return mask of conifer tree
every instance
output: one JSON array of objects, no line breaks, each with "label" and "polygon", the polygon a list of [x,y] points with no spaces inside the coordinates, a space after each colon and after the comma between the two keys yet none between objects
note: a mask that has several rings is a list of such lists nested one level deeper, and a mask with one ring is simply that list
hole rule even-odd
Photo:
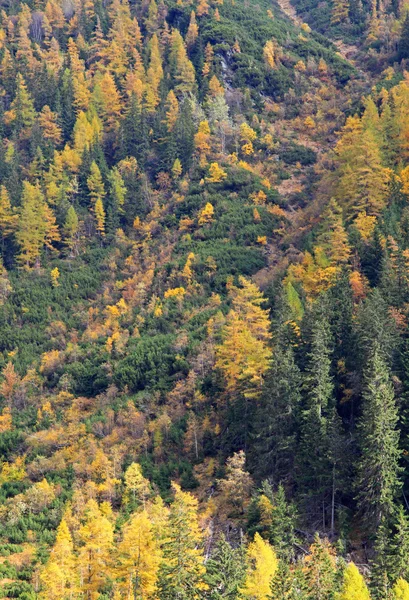
[{"label": "conifer tree", "polygon": [[134,600],[148,600],[156,593],[159,567],[161,554],[158,544],[153,535],[152,526],[147,513],[143,511],[132,515],[130,520],[124,527],[122,540],[118,546],[118,555],[120,564],[119,572],[123,580],[119,586],[125,597]]},{"label": "conifer tree", "polygon": [[65,222],[63,228],[64,242],[69,249],[71,254],[75,255],[75,246],[76,246],[79,228],[79,222],[77,214],[73,206],[71,204],[67,211]]},{"label": "conifer tree", "polygon": [[292,347],[285,347],[284,343],[278,343],[274,351],[271,366],[266,375],[260,399],[257,405],[253,430],[254,452],[249,455],[250,460],[259,475],[271,478],[274,482],[293,478],[296,435],[301,401],[300,388],[301,379],[299,370],[295,362]]},{"label": "conifer tree", "polygon": [[390,373],[380,351],[379,344],[375,342],[364,375],[365,386],[362,398],[362,414],[359,426],[361,455],[358,466],[358,473],[356,483],[359,506],[370,528],[375,530],[379,525],[382,519],[391,516],[393,509],[393,503],[400,485],[399,480],[399,433],[396,427],[398,419],[393,387],[390,378]]},{"label": "conifer tree", "polygon": [[308,555],[303,558],[303,580],[305,598],[308,600],[332,600],[339,589],[339,574],[337,570],[336,555],[334,550],[327,539],[322,539],[316,533],[314,542],[310,547]]},{"label": "conifer tree", "polygon": [[55,217],[50,209],[46,204],[42,193],[39,186],[34,186],[26,181],[23,184],[23,192],[17,231],[16,232],[16,240],[20,247],[20,253],[18,257],[19,262],[28,269],[39,261],[41,251],[44,245],[51,247],[52,242],[59,239],[58,229],[55,222]]},{"label": "conifer tree", "polygon": [[47,563],[40,573],[40,578],[43,589],[39,596],[45,600],[65,600],[74,596],[79,591],[79,580],[76,571],[76,560],[74,554],[73,541],[66,522],[63,518],[58,528],[57,533],[56,540]]},{"label": "conifer tree", "polygon": [[238,597],[240,587],[243,585],[245,574],[245,556],[244,547],[240,546],[233,548],[227,541],[223,534],[217,542],[209,560],[206,563],[206,574],[204,579],[209,588],[205,593],[205,597],[211,600],[218,600]]},{"label": "conifer tree", "polygon": [[[299,454],[297,477],[299,484],[304,491],[306,504],[304,510],[312,510],[312,514],[319,510],[323,511],[329,499],[333,466],[331,465],[330,454],[329,423],[334,410],[333,381],[331,373],[331,334],[328,322],[320,309],[314,317],[311,338],[311,342],[305,378],[305,401],[300,426],[300,443],[302,450]],[[323,517],[325,523],[325,511]]]},{"label": "conifer tree", "polygon": [[32,127],[33,127],[36,115],[33,102],[28,90],[23,76],[19,73],[16,80],[16,91],[14,100],[11,104],[10,109],[5,115],[5,122],[12,124],[15,132],[20,139],[28,139],[31,134]]},{"label": "conifer tree", "polygon": [[2,239],[2,246],[4,250],[4,244],[6,239],[15,232],[18,222],[18,216],[12,208],[8,191],[3,184],[0,188],[0,232]]},{"label": "conifer tree", "polygon": [[244,584],[240,591],[242,596],[250,600],[265,600],[270,596],[271,586],[273,579],[278,567],[278,561],[276,556],[274,550],[267,541],[263,540],[260,535],[256,532],[253,542],[250,543],[247,550],[247,570]]},{"label": "conifer tree", "polygon": [[163,559],[161,565],[159,579],[159,599],[164,600],[194,600],[206,587],[204,580],[205,570],[202,545],[202,534],[198,522],[197,508],[198,502],[190,493],[182,492],[178,484],[172,484],[175,492],[175,498],[170,508],[168,525],[166,531],[166,538],[163,544]]},{"label": "conifer tree", "polygon": [[79,551],[78,566],[82,582],[81,589],[92,600],[98,598],[103,587],[106,583],[110,574],[110,555],[113,548],[113,529],[111,524],[107,517],[101,511],[95,500],[89,500],[85,508],[85,520],[78,533],[82,545]]},{"label": "conifer tree", "polygon": [[342,589],[338,597],[341,600],[370,600],[370,595],[364,579],[355,564],[351,562],[347,566],[344,572]]}]

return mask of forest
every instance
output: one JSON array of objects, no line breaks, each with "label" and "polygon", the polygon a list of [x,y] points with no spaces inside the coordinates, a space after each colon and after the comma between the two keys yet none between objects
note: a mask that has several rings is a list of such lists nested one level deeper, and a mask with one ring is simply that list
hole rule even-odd
[{"label": "forest", "polygon": [[4,0],[0,4],[0,598],[37,600],[409,600],[409,4],[403,0],[229,0]]}]

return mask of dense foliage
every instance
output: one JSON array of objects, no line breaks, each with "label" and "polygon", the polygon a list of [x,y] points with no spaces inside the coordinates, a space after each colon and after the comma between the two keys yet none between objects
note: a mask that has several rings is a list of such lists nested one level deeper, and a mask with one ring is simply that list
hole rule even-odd
[{"label": "dense foliage", "polygon": [[266,0],[86,1],[35,0],[3,3],[0,30],[0,597],[55,600],[82,598],[94,599],[387,600],[409,599],[409,322],[409,76],[404,69],[409,53],[409,14],[404,5],[301,0],[295,3],[306,24],[281,2],[288,15]]}]

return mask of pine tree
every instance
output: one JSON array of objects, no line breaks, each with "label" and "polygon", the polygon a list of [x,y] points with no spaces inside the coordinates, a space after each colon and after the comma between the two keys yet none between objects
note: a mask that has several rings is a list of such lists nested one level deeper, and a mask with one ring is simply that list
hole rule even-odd
[{"label": "pine tree", "polygon": [[390,373],[380,351],[379,344],[375,342],[373,349],[364,373],[365,388],[362,396],[362,414],[359,426],[361,455],[358,466],[358,474],[356,484],[358,504],[370,528],[376,529],[383,518],[391,515],[396,494],[400,486],[399,479],[399,433],[396,428],[398,418],[393,387],[390,378]]},{"label": "pine tree", "polygon": [[401,35],[398,46],[398,56],[400,60],[409,58],[409,13],[406,13],[406,16],[402,26]]},{"label": "pine tree", "polygon": [[300,388],[301,381],[299,369],[295,363],[293,350],[284,343],[276,344],[273,356],[271,366],[266,375],[261,394],[256,410],[252,436],[254,440],[254,450],[249,455],[250,461],[260,476],[270,478],[275,482],[293,478],[295,446],[301,399]]},{"label": "pine tree", "polygon": [[318,511],[324,511],[323,518],[325,523],[325,508],[328,507],[331,487],[333,466],[330,459],[329,423],[334,410],[334,398],[333,379],[331,373],[331,334],[328,322],[320,309],[314,317],[310,348],[307,358],[308,362],[304,381],[305,389],[305,399],[300,428],[300,443],[301,451],[298,458],[297,479],[304,497],[305,509],[311,511],[315,518]]}]

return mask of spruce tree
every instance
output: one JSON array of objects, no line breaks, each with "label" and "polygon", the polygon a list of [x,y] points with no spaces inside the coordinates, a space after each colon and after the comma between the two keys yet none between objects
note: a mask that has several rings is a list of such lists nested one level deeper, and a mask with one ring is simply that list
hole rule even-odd
[{"label": "spruce tree", "polygon": [[239,589],[243,585],[245,574],[245,555],[243,546],[233,548],[227,541],[223,534],[216,544],[211,556],[206,564],[206,574],[204,580],[209,587],[204,596],[210,600],[232,599],[237,597]]},{"label": "spruce tree", "polygon": [[294,360],[294,355],[291,346],[278,345],[275,350],[271,366],[264,384],[261,398],[256,410],[252,436],[254,440],[253,450],[250,455],[250,461],[259,476],[268,478],[275,483],[285,479],[293,478],[294,455],[295,451],[297,419],[300,408],[300,372]]},{"label": "spruce tree", "polygon": [[362,412],[358,430],[361,455],[359,460],[356,484],[358,505],[365,519],[370,530],[375,530],[380,525],[382,518],[388,518],[392,513],[394,500],[400,486],[399,477],[399,433],[397,429],[398,416],[390,373],[380,350],[379,343],[375,342],[373,349],[364,373],[364,391],[362,397]]}]

